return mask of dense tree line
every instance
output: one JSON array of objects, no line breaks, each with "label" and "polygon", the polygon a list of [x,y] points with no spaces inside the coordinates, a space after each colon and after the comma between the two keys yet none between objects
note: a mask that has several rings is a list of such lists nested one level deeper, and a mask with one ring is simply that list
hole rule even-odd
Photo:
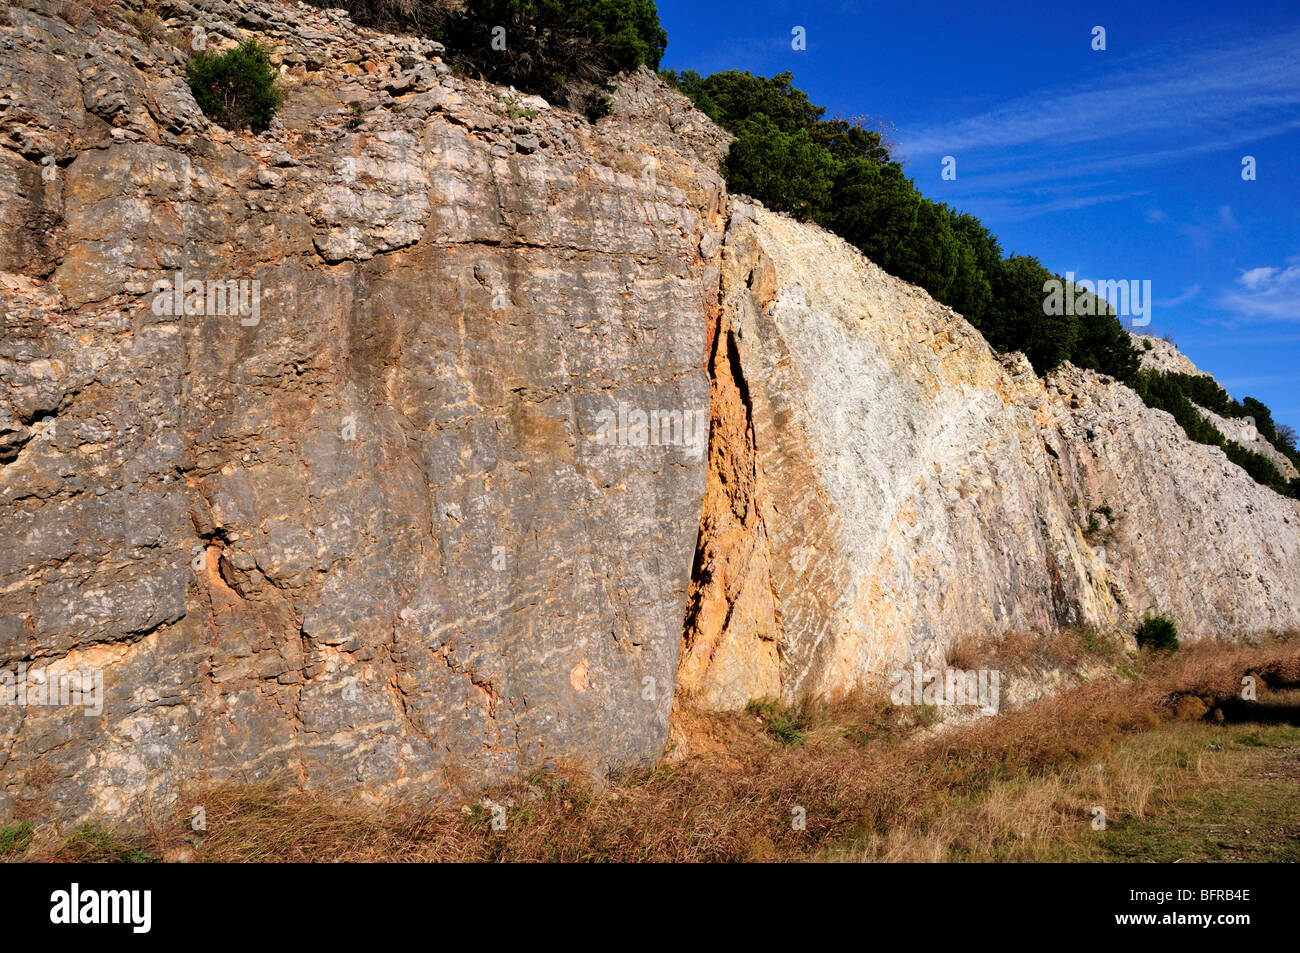
[{"label": "dense tree line", "polygon": [[704,77],[693,71],[667,72],[665,78],[688,95],[700,109],[736,136],[723,168],[731,190],[752,195],[773,208],[822,225],[847,239],[888,272],[920,286],[964,316],[999,350],[1022,350],[1040,374],[1066,360],[1126,380],[1138,371],[1139,360],[1128,336],[1105,302],[1094,298],[1093,314],[1044,314],[1044,282],[1058,278],[1032,256],[1004,255],[997,239],[975,217],[924,197],[889,153],[877,132],[844,120],[825,118],[826,108],[814,105],[786,71],[768,79],[733,70]]},{"label": "dense tree line", "polygon": [[[694,71],[662,73],[665,80],[685,93],[696,106],[736,136],[722,168],[731,190],[756,197],[770,207],[819,224],[845,238],[885,270],[928,291],[935,298],[963,315],[1000,351],[1021,350],[1041,375],[1065,361],[1112,376],[1132,387],[1148,405],[1171,412],[1193,440],[1218,446],[1253,478],[1282,492],[1300,496],[1300,481],[1287,482],[1269,459],[1227,440],[1191,405],[1195,403],[1226,416],[1253,416],[1261,434],[1300,465],[1294,444],[1275,428],[1268,407],[1250,397],[1237,404],[1209,378],[1141,370],[1138,350],[1107,302],[1069,285],[1030,255],[1004,255],[999,242],[976,217],[925,198],[891,156],[880,134],[857,123],[825,117],[826,109],[812,103],[787,71],[768,78],[732,70],[705,77]],[[1047,314],[1045,285],[1054,280],[1076,304],[1073,314]]]},{"label": "dense tree line", "polygon": [[316,7],[345,9],[356,22],[382,30],[420,34],[446,44],[448,61],[461,72],[528,93],[539,94],[556,103],[599,114],[595,104],[604,98],[600,89],[611,76],[646,65],[656,70],[668,42],[653,0],[405,0],[310,0]]}]

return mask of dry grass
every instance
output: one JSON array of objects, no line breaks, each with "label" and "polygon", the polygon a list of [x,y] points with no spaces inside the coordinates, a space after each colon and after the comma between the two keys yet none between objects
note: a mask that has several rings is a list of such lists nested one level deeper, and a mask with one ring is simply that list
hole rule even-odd
[{"label": "dry grass", "polygon": [[990,669],[1017,670],[1028,672],[1056,669],[1076,670],[1090,663],[1115,663],[1124,657],[1125,647],[1119,639],[1088,627],[1062,629],[1050,634],[1014,631],[981,642],[959,641],[948,652],[948,664],[954,668],[966,670]]},{"label": "dry grass", "polygon": [[1108,822],[1146,818],[1157,802],[1162,805],[1183,794],[1189,784],[1188,767],[1169,755],[1172,748],[1192,758],[1192,779],[1203,783],[1216,777],[1204,756],[1206,745],[1199,735],[1207,730],[1203,725],[1192,728],[1183,725],[1140,738],[1159,737],[1159,744],[1142,746],[1126,743],[1099,756],[1026,776],[993,782],[976,796],[944,799],[941,808],[909,825],[896,826],[849,847],[829,850],[829,858],[863,861],[951,860],[968,861],[1057,861],[1078,858],[1092,830],[1093,808],[1104,808]]},{"label": "dry grass", "polygon": [[151,2],[138,10],[129,12],[126,17],[128,23],[135,27],[136,35],[139,40],[146,43],[167,39],[167,31],[156,7]]},{"label": "dry grass", "polygon": [[[84,860],[89,849],[102,859],[140,859],[123,853],[135,849],[156,858],[210,861],[628,861],[1060,859],[1064,831],[1088,830],[1092,805],[1103,805],[1110,818],[1142,818],[1181,785],[1212,780],[1213,770],[1198,759],[1196,738],[1172,760],[1165,740],[1144,750],[1138,743],[1152,727],[1213,731],[1212,724],[1177,722],[1180,700],[1195,696],[1200,715],[1239,695],[1242,674],[1256,672],[1266,684],[1300,686],[1300,653],[1292,641],[1254,647],[1220,644],[1192,646],[1174,656],[1134,659],[1135,680],[1121,677],[1081,685],[1016,712],[937,732],[926,732],[920,714],[862,697],[790,713],[799,725],[798,739],[784,744],[771,734],[770,709],[730,714],[690,713],[688,735],[696,752],[670,764],[593,786],[581,770],[539,774],[485,791],[475,807],[396,805],[381,810],[274,783],[232,784],[186,793],[176,814],[153,824],[149,836],[107,845],[99,834],[83,836],[76,851],[62,842],[37,839],[24,855],[27,859]],[[205,807],[207,831],[189,829],[191,805]],[[493,830],[493,812],[484,802],[505,807],[505,830]],[[799,831],[791,821],[801,808],[807,827]]]}]

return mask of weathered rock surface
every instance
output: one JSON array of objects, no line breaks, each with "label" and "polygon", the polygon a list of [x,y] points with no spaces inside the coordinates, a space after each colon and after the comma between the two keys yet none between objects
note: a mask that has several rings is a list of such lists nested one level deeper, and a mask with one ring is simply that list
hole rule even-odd
[{"label": "weathered rock surface", "polygon": [[[684,654],[681,686],[709,704],[736,707],[777,687],[785,700],[847,691],[914,657],[941,663],[954,640],[1012,629],[1047,631],[1065,625],[1113,623],[1119,610],[1109,591],[1101,562],[1078,528],[1079,501],[1071,502],[1053,469],[1061,450],[1049,428],[1042,385],[1022,358],[999,359],[969,324],[916,288],[887,275],[844,242],[820,230],[737,201],[727,234],[722,285],[724,323],[714,359],[716,366],[728,351],[752,438],[748,443],[715,443],[712,453],[730,458],[750,445],[754,459],[713,461],[713,470],[758,472],[752,484],[734,483],[741,492],[706,496],[703,564],[693,602],[733,606]],[[731,519],[726,506],[758,513],[744,572],[709,557],[708,527]],[[732,649],[732,642],[778,645],[755,667],[752,653]],[[715,403],[714,434],[728,431]]]},{"label": "weathered rock surface", "polygon": [[1204,371],[1199,368],[1179,350],[1173,342],[1156,336],[1130,332],[1131,337],[1140,357],[1143,367],[1165,373],[1179,373],[1193,375],[1205,375]]},{"label": "weathered rock surface", "polygon": [[751,697],[829,695],[872,684],[900,663],[942,664],[951,645],[1013,630],[1046,632],[1077,625],[1125,629],[1148,610],[1169,613],[1190,637],[1227,637],[1300,626],[1300,505],[1257,484],[1216,448],[1193,444],[1168,414],[1147,409],[1131,389],[1066,365],[1044,384],[1019,355],[997,357],[966,321],[916,288],[890,277],[833,235],[737,201],[723,251],[721,332],[714,349],[714,441],[680,681],[684,696],[707,706],[740,707]]},{"label": "weathered rock surface", "polygon": [[[648,72],[626,79],[614,97],[616,115],[595,126],[569,113],[511,114],[508,91],[445,76],[435,45],[360,31],[335,13],[263,3],[199,2],[167,8],[167,28],[188,36],[187,16],[206,27],[209,50],[257,35],[284,65],[285,104],[263,137],[225,132],[198,114],[172,48],[111,20],[75,28],[54,16],[58,3],[16,6],[1,31],[0,202],[7,220],[0,260],[5,329],[0,348],[0,670],[102,670],[103,714],[66,707],[0,707],[0,787],[41,817],[120,816],[188,781],[289,771],[301,781],[377,796],[478,784],[573,756],[597,766],[654,759],[663,750],[705,478],[707,303],[716,303],[717,266],[698,251],[722,226],[723,194],[715,163],[727,139]],[[640,445],[603,440],[602,421],[620,408],[703,418],[691,442]],[[177,311],[171,284],[181,279],[202,289]]]},{"label": "weathered rock surface", "polygon": [[1185,637],[1229,638],[1300,629],[1300,501],[1282,496],[1256,482],[1218,448],[1191,442],[1171,415],[1148,408],[1132,390],[1105,378],[1066,366],[1048,381],[1055,427],[1062,440],[1062,476],[1071,493],[1082,499],[1105,502],[1113,509],[1114,521],[1101,519],[1109,584],[1132,614],[1161,611],[1174,619]]}]

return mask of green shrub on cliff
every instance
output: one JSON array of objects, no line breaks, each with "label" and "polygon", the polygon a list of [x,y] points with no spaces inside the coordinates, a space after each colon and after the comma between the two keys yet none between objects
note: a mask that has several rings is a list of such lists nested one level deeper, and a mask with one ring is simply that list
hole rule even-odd
[{"label": "green shrub on cliff", "polygon": [[591,87],[622,71],[631,71],[644,64],[656,70],[668,42],[653,0],[466,0],[458,5],[428,0],[310,0],[316,7],[345,9],[357,23],[381,29],[423,35],[446,44],[446,59],[464,74],[541,95],[557,103],[572,99],[590,113]]},{"label": "green shrub on cliff", "polygon": [[1167,617],[1162,615],[1146,616],[1137,627],[1134,634],[1138,647],[1158,652],[1174,653],[1180,648],[1176,624]]},{"label": "green shrub on cliff", "polygon": [[268,127],[280,102],[280,93],[275,84],[276,71],[267,54],[254,39],[247,41],[221,55],[200,51],[185,64],[186,79],[198,105],[209,118],[228,129],[249,129],[259,134]]}]

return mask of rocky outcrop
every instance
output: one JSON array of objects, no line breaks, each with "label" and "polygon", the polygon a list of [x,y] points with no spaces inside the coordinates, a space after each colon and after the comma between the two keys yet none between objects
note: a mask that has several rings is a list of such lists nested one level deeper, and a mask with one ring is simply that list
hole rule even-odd
[{"label": "rocky outcrop", "polygon": [[1149,409],[1131,389],[1105,378],[1066,366],[1049,380],[1055,426],[1062,440],[1062,476],[1072,495],[1110,505],[1114,519],[1101,518],[1098,538],[1105,551],[1108,580],[1132,615],[1160,611],[1174,618],[1185,638],[1229,638],[1300,629],[1300,501],[1282,496],[1255,481],[1220,449],[1190,441],[1169,413]]},{"label": "rocky outcrop", "polygon": [[723,332],[714,347],[714,437],[692,605],[680,674],[683,697],[708,706],[741,707],[749,698],[775,694],[788,701],[873,686],[894,667],[915,660],[941,665],[955,642],[977,642],[1007,631],[1050,633],[1071,625],[1125,631],[1145,612],[1168,612],[1189,637],[1227,637],[1300,626],[1300,505],[1256,483],[1218,449],[1190,442],[1170,415],[1147,408],[1133,391],[1103,376],[1066,366],[1042,382],[1020,355],[998,357],[965,320],[923,292],[886,274],[836,237],[743,202],[736,205],[726,239],[721,292]]},{"label": "rocky outcrop", "polygon": [[[1261,435],[1251,418],[1226,418],[1208,409],[1197,406],[1197,410],[1227,439],[1263,456],[1275,465],[1281,474],[1288,480],[1300,475],[1291,460],[1278,450]],[[1130,334],[1141,358],[1143,368],[1168,373],[1209,376],[1181,353],[1172,342],[1149,335]]]},{"label": "rocky outcrop", "polygon": [[1177,348],[1173,341],[1151,335],[1130,332],[1130,336],[1137,350],[1143,368],[1166,373],[1178,373],[1192,375],[1202,375],[1206,373],[1200,369]]},{"label": "rocky outcrop", "polygon": [[[4,86],[0,187],[12,223],[0,252],[5,331],[0,350],[0,538],[0,670],[53,679],[62,671],[102,673],[102,713],[33,704],[0,707],[0,784],[40,816],[120,816],[186,782],[278,772],[374,797],[472,786],[572,757],[599,766],[655,759],[664,744],[706,472],[708,307],[716,305],[716,247],[724,204],[716,163],[727,138],[646,72],[620,83],[613,116],[598,125],[497,88],[449,76],[435,45],[358,30],[338,14],[264,3],[179,3],[167,30],[205,26],[210,49],[257,35],[284,67],[285,106],[263,137],[225,132],[198,114],[172,47],[111,19],[71,27],[53,3],[29,2],[0,27]],[[641,413],[664,425],[648,435]]]},{"label": "rocky outcrop", "polygon": [[[753,437],[747,442],[714,440],[711,472],[755,472],[755,478],[722,484],[733,493],[707,495],[695,604],[729,606],[726,621],[685,646],[681,687],[709,704],[738,708],[749,698],[775,693],[788,700],[844,692],[873,681],[912,657],[940,664],[956,640],[1013,629],[1049,631],[1065,625],[1113,624],[1120,611],[1107,586],[1102,562],[1078,527],[1083,501],[1071,501],[1057,474],[1060,439],[1051,431],[1044,388],[1022,357],[1000,360],[968,323],[920,290],[888,275],[839,238],[745,203],[736,204],[727,236],[722,285],[725,336],[715,345],[714,364],[727,360],[742,400],[715,403],[714,435],[728,432],[727,408],[743,405]],[[709,529],[720,524],[753,528],[743,545],[711,546]],[[758,518],[732,519],[733,512],[753,510]],[[753,551],[738,567],[735,553]],[[734,459],[752,446],[750,461]]]},{"label": "rocky outcrop", "polygon": [[1197,406],[1197,411],[1204,417],[1226,438],[1253,452],[1260,454],[1270,461],[1287,480],[1300,476],[1300,472],[1288,457],[1279,451],[1260,433],[1253,418],[1227,418],[1207,409]]}]

